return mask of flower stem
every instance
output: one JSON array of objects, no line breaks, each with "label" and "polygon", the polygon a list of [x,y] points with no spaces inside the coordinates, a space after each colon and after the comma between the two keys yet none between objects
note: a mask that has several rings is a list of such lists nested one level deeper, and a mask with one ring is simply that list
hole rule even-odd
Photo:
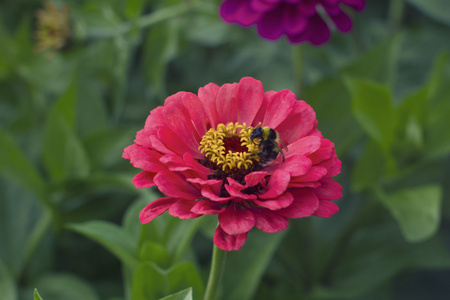
[{"label": "flower stem", "polygon": [[298,98],[300,98],[303,91],[303,67],[304,69],[302,47],[301,45],[298,45],[291,48],[293,48],[293,65],[294,69],[295,87],[296,87],[295,94],[296,94]]},{"label": "flower stem", "polygon": [[227,252],[221,249],[214,245],[212,259],[211,267],[208,281],[204,298],[204,300],[214,300],[217,294],[225,265]]},{"label": "flower stem", "polygon": [[404,0],[392,0],[390,1],[389,14],[389,26],[390,32],[396,33],[399,28],[402,21],[404,10],[405,3]]}]

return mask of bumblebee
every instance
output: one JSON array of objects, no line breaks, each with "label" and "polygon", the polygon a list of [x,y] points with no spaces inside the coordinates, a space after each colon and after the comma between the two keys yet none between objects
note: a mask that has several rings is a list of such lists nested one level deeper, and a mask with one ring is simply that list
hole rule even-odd
[{"label": "bumblebee", "polygon": [[273,160],[277,158],[280,152],[283,158],[283,162],[285,161],[285,157],[282,148],[280,147],[280,143],[286,148],[285,144],[279,137],[278,133],[273,129],[267,126],[262,127],[258,125],[252,132],[250,136],[250,140],[255,143],[254,139],[260,139],[258,145],[262,152],[256,153],[250,155],[253,156],[257,155],[260,159],[259,161],[262,166],[265,166]]}]

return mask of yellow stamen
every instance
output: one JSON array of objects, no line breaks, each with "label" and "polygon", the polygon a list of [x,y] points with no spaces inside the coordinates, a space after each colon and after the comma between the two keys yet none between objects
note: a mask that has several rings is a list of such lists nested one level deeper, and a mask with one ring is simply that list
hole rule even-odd
[{"label": "yellow stamen", "polygon": [[[223,171],[229,171],[243,168],[247,169],[252,165],[254,160],[258,161],[259,157],[256,155],[251,155],[261,151],[257,145],[249,139],[254,128],[243,123],[242,125],[236,122],[237,123],[218,124],[217,129],[211,128],[202,138],[199,148],[201,153],[205,153],[205,157],[218,166],[222,168]],[[240,143],[240,151],[233,151],[228,148],[233,148],[232,139],[237,139]]]}]

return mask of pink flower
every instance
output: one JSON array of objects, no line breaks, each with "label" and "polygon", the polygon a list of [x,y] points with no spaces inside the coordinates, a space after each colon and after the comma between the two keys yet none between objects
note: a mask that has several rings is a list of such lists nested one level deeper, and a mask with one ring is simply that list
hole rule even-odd
[{"label": "pink flower", "polygon": [[342,4],[359,11],[363,10],[365,6],[364,0],[225,0],[222,4],[220,10],[221,15],[224,20],[231,23],[234,22],[246,27],[256,24],[258,32],[262,37],[271,40],[275,40],[285,34],[291,43],[299,43],[308,41],[314,45],[321,45],[330,39],[330,31],[327,24],[319,14],[317,8],[321,7],[333,22],[339,31],[346,33],[350,31],[352,27],[352,23],[350,18],[341,8]]},{"label": "pink flower", "polygon": [[[214,236],[214,242],[219,248],[230,251],[240,249],[246,241],[247,233],[254,227],[270,234],[288,228],[288,218],[300,218],[312,216],[329,217],[338,211],[338,207],[332,200],[342,197],[342,187],[330,177],[340,174],[341,164],[336,155],[333,143],[323,137],[316,128],[317,122],[315,113],[311,107],[288,90],[264,92],[261,82],[247,76],[238,83],[219,85],[211,83],[199,89],[198,95],[186,92],[180,92],[167,98],[164,105],[151,111],[142,130],[137,132],[135,143],[125,148],[123,155],[135,167],[144,170],[134,177],[133,182],[137,188],[147,188],[156,185],[165,196],[150,203],[140,213],[141,223],[147,223],[168,210],[170,215],[184,219],[194,218],[207,214],[217,214],[219,223]],[[251,140],[250,135],[258,125],[273,128],[288,147],[277,158],[263,164],[257,154],[264,150],[258,147],[258,139]]]}]

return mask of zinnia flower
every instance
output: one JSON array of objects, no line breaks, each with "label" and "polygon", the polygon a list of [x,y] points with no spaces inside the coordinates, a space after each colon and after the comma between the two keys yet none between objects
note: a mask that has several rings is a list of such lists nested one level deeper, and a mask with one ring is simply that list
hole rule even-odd
[{"label": "zinnia flower", "polygon": [[[199,89],[198,94],[179,92],[167,98],[164,105],[151,111],[142,130],[138,131],[133,145],[126,147],[122,155],[136,167],[144,170],[134,177],[133,182],[137,188],[147,188],[156,185],[165,196],[150,203],[140,212],[140,222],[147,223],[167,210],[173,216],[183,219],[195,218],[207,214],[217,214],[219,223],[214,235],[214,242],[219,248],[230,251],[240,249],[245,242],[248,233],[254,226],[265,232],[272,233],[286,229],[290,218],[300,218],[312,216],[329,217],[338,211],[337,205],[331,201],[342,197],[342,187],[331,178],[340,173],[341,164],[336,155],[333,143],[323,137],[316,128],[317,122],[315,113],[311,107],[288,90],[264,92],[261,82],[247,76],[238,83],[219,85],[211,83]],[[287,147],[277,158],[267,163],[260,163],[258,140],[249,137],[257,126],[274,128]]]},{"label": "zinnia flower", "polygon": [[223,19],[228,22],[235,22],[245,27],[256,24],[258,32],[262,37],[271,40],[275,40],[285,33],[290,42],[297,43],[308,41],[314,45],[321,45],[330,39],[330,31],[327,24],[320,15],[317,8],[321,6],[326,13],[340,31],[345,33],[350,31],[352,27],[352,23],[350,18],[341,8],[341,4],[347,5],[357,11],[363,10],[365,6],[364,0],[226,0],[221,4],[220,13]]}]

